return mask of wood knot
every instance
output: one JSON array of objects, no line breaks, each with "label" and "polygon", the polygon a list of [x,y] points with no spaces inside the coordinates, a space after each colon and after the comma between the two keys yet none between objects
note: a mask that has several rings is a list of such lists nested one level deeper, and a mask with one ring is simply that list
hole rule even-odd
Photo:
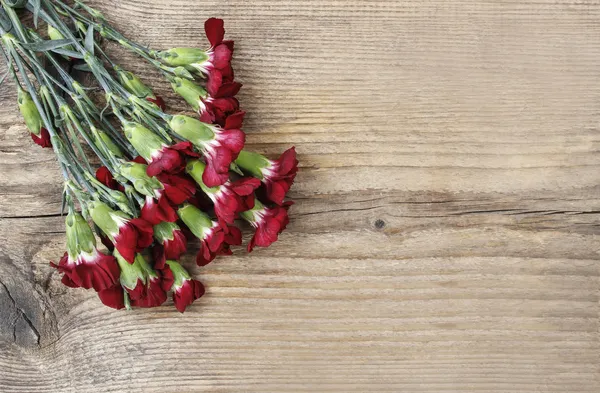
[{"label": "wood knot", "polygon": [[374,224],[377,229],[383,229],[381,228],[385,227],[385,222],[381,219],[377,219]]}]

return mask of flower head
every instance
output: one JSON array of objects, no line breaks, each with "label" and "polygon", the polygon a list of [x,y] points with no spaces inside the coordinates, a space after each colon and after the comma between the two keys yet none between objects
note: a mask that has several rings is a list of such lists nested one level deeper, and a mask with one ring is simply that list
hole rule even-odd
[{"label": "flower head", "polygon": [[181,115],[176,115],[171,118],[169,125],[174,132],[191,142],[202,151],[207,165],[203,175],[203,183],[209,187],[220,185],[225,183],[229,177],[229,169],[231,162],[237,158],[245,143],[245,134],[240,129],[224,129],[218,126],[208,124],[187,116]]},{"label": "flower head", "polygon": [[292,202],[284,203],[283,206],[267,207],[256,201],[254,208],[246,212],[241,213],[242,218],[249,222],[255,229],[255,233],[247,247],[248,252],[251,252],[255,246],[264,247],[268,247],[278,239],[278,235],[284,230],[289,222],[287,211]]},{"label": "flower head", "polygon": [[141,251],[152,243],[153,239],[153,232],[152,225],[143,219],[135,218],[131,218],[120,211],[115,211],[103,202],[93,201],[88,204],[88,208],[93,221],[102,231],[114,245],[116,249],[129,263],[133,263],[135,258],[135,253]]},{"label": "flower head", "polygon": [[153,248],[155,268],[162,269],[166,260],[179,260],[182,254],[185,253],[187,246],[187,240],[184,233],[177,224],[170,222],[163,222],[154,226],[154,237],[157,243]]},{"label": "flower head", "polygon": [[296,158],[295,148],[293,147],[284,152],[277,160],[270,160],[259,154],[245,151],[241,151],[235,163],[245,171],[260,179],[265,185],[268,199],[279,205],[283,205],[285,196],[293,184],[298,168],[298,161]]},{"label": "flower head", "polygon": [[204,192],[213,202],[215,213],[219,220],[222,226],[226,224],[233,224],[235,219],[239,213],[252,209],[254,206],[254,191],[261,185],[260,180],[253,178],[243,178],[232,182],[228,180],[225,184],[214,187],[207,187],[203,182],[203,176],[206,166],[205,164],[197,160],[188,161],[186,172],[191,175]]},{"label": "flower head", "polygon": [[200,241],[200,249],[196,258],[197,265],[203,266],[211,262],[218,255],[231,255],[230,245],[237,245],[241,244],[241,232],[237,227],[231,226],[223,226],[217,222],[212,221],[209,216],[189,203],[178,209],[178,215],[190,230]]},{"label": "flower head", "polygon": [[195,300],[203,296],[205,292],[204,285],[200,282],[191,278],[188,272],[178,263],[175,261],[167,260],[165,270],[168,271],[167,275],[173,278],[169,289],[173,290],[173,299],[175,306],[179,312],[183,313],[187,307],[192,304]]},{"label": "flower head", "polygon": [[161,97],[155,95],[150,87],[144,84],[139,77],[132,73],[123,69],[116,65],[114,68],[121,84],[123,86],[131,93],[138,97],[156,105],[160,109],[164,111],[166,108],[164,101]]},{"label": "flower head", "polygon": [[81,287],[87,289],[94,288],[94,290],[99,291],[106,289],[118,283],[120,271],[114,256],[106,255],[97,250],[95,238],[89,225],[83,217],[71,209],[65,221],[67,238],[67,251],[61,259],[58,265],[51,263],[52,267],[56,268],[59,272],[63,274],[62,281],[65,285],[72,287]]},{"label": "flower head", "polygon": [[189,142],[181,142],[170,146],[157,135],[145,127],[137,123],[130,122],[124,125],[123,129],[127,138],[136,150],[149,164],[147,168],[147,175],[154,176],[164,172],[169,173],[177,173],[184,169],[186,157],[198,157],[199,155],[192,150],[192,144]]}]

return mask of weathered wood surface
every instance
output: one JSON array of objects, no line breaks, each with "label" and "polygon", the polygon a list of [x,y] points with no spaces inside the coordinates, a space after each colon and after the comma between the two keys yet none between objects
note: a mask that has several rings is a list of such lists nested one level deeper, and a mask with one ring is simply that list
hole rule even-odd
[{"label": "weathered wood surface", "polygon": [[[103,307],[91,292],[64,288],[47,262],[62,255],[65,240],[62,220],[57,214],[60,202],[60,176],[52,154],[32,146],[16,113],[15,95],[8,83],[0,88],[0,392],[503,392],[600,392],[599,294],[600,202],[600,1],[350,1],[316,0],[286,1],[90,0],[130,36],[158,48],[205,43],[201,28],[204,17],[225,17],[228,37],[236,39],[236,74],[245,85],[240,97],[249,114],[246,130],[251,148],[272,155],[293,144],[298,148],[302,167],[293,191],[292,223],[277,245],[246,255],[241,251],[194,272],[207,284],[208,294],[181,316],[170,305],[151,311],[116,312]],[[184,108],[157,75],[130,54],[111,48],[127,66],[158,87],[175,112]]]}]

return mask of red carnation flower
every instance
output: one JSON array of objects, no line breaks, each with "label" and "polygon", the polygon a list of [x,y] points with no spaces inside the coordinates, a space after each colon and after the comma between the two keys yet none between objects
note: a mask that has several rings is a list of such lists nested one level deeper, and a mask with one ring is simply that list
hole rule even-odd
[{"label": "red carnation flower", "polygon": [[246,171],[261,179],[265,185],[267,198],[278,205],[283,205],[285,196],[293,184],[298,168],[298,161],[296,158],[295,148],[293,147],[283,153],[278,160],[270,160],[260,154],[244,151],[240,152],[236,164]]},{"label": "red carnation flower", "polygon": [[208,56],[208,60],[202,63],[200,71],[208,75],[207,86],[207,90],[211,96],[217,97],[217,94],[222,85],[233,80],[233,73],[231,65],[231,61],[233,52],[233,41],[224,41],[224,24],[222,19],[210,18],[205,23],[205,33],[212,47],[206,52]]},{"label": "red carnation flower", "polygon": [[125,191],[125,188],[115,180],[112,174],[109,169],[105,166],[100,166],[96,172],[95,176],[97,180],[98,180],[109,188],[123,192]]},{"label": "red carnation flower", "polygon": [[156,276],[157,277],[148,277],[148,281],[143,290],[140,296],[135,298],[130,295],[131,299],[131,305],[137,307],[147,308],[156,307],[162,305],[166,300],[167,296],[166,292],[162,289],[162,283],[160,277]]},{"label": "red carnation flower", "polygon": [[147,169],[147,174],[152,177],[164,172],[171,173],[178,173],[185,167],[185,157],[200,157],[197,153],[192,150],[192,143],[188,141],[184,141],[170,146],[166,146],[154,152]]},{"label": "red carnation flower", "polygon": [[241,231],[236,226],[223,226],[216,222],[215,222],[212,228],[209,229],[204,232],[204,237],[200,239],[200,248],[196,257],[196,263],[200,266],[205,266],[215,259],[219,255],[231,255],[230,245],[241,245],[242,239]]},{"label": "red carnation flower", "polygon": [[[199,108],[200,120],[206,123],[212,123],[217,124],[223,127],[225,126],[225,121],[227,117],[235,113],[239,110],[239,102],[236,98],[232,97],[215,98],[210,96],[203,99],[200,96],[200,102],[201,104]],[[240,128],[238,127],[228,127],[231,128]]]},{"label": "red carnation flower", "polygon": [[154,265],[156,269],[162,269],[166,260],[178,260],[187,248],[187,238],[181,229],[177,224],[170,222],[162,222],[154,226],[154,236],[157,242],[157,244],[153,247]]},{"label": "red carnation flower", "polygon": [[254,235],[249,243],[247,247],[248,252],[251,252],[255,246],[264,247],[268,247],[278,239],[278,234],[284,230],[289,222],[287,210],[292,203],[288,202],[281,206],[276,206],[272,208],[266,207],[257,201],[254,209],[241,214],[243,218],[247,220],[256,230]]},{"label": "red carnation flower", "polygon": [[57,265],[51,262],[50,265],[63,274],[62,283],[70,287],[79,287],[87,289],[92,288],[98,292],[111,287],[119,282],[120,271],[116,261],[113,256],[103,254],[94,248],[92,254],[82,253],[75,258],[71,258],[67,251]]},{"label": "red carnation flower", "polygon": [[173,222],[177,221],[178,217],[176,212],[170,204],[163,190],[157,192],[157,198],[147,196],[144,205],[141,210],[141,218],[152,225],[156,225],[162,222]]},{"label": "red carnation flower", "polygon": [[43,127],[40,128],[40,134],[38,135],[33,134],[35,133],[30,133],[31,137],[34,142],[35,143],[43,148],[50,148],[52,147],[51,138],[47,129]]},{"label": "red carnation flower", "polygon": [[196,186],[194,182],[186,176],[179,174],[172,174],[162,173],[157,176],[158,180],[163,184],[165,197],[170,201],[170,203],[176,206],[184,203],[196,193]]},{"label": "red carnation flower", "polygon": [[185,279],[180,286],[173,286],[173,300],[176,308],[179,312],[183,313],[187,307],[193,303],[197,299],[203,296],[205,292],[205,289],[203,285],[200,281],[193,279]]},{"label": "red carnation flower", "polygon": [[220,189],[215,193],[208,192],[207,194],[214,204],[215,213],[222,225],[227,224],[233,224],[235,219],[239,213],[252,209],[254,206],[254,192],[260,185],[260,180],[253,178],[243,178],[233,182],[227,182],[218,188]]},{"label": "red carnation flower", "polygon": [[214,128],[215,138],[204,144],[202,150],[203,150],[207,166],[203,176],[203,181],[206,186],[213,187],[223,184],[229,179],[229,169],[230,165],[237,157],[244,145],[245,141],[245,136],[244,132],[238,129],[223,129],[216,127]]}]

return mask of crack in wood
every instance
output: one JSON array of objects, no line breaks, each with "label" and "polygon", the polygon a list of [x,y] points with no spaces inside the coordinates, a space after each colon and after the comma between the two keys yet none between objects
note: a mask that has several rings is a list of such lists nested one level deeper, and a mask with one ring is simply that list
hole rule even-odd
[{"label": "crack in wood", "polygon": [[14,308],[17,312],[15,319],[12,323],[13,333],[13,342],[17,342],[17,322],[20,316],[24,322],[28,325],[31,330],[36,337],[36,343],[39,348],[40,344],[41,336],[38,330],[22,308],[20,308],[6,285],[0,280],[0,284],[4,289],[9,299],[12,303]]}]

